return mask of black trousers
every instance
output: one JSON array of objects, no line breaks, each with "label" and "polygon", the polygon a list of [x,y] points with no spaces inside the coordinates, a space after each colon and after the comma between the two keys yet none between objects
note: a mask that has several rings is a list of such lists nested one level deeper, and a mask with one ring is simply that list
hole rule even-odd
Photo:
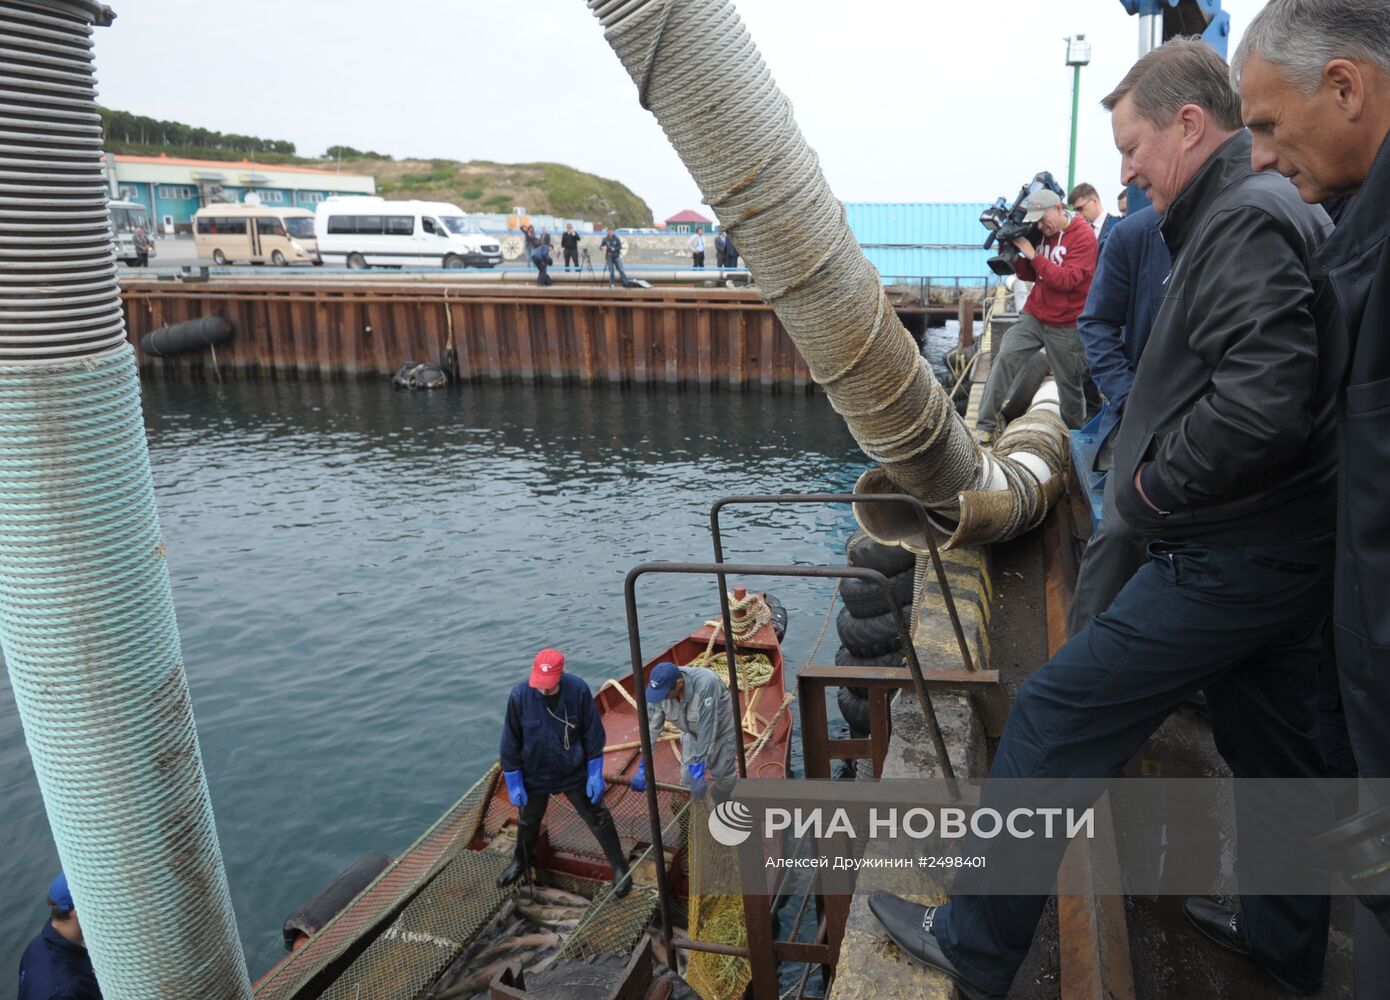
[{"label": "black trousers", "polygon": [[[583,785],[563,793],[592,834],[615,871],[626,866],[626,859],[610,812],[602,802],[594,804],[589,801]],[[537,838],[551,795],[528,790],[528,801],[520,810],[515,857],[525,863],[532,857]]]},{"label": "black trousers", "polygon": [[553,280],[548,276],[548,265],[542,262],[537,261],[536,265],[538,272],[537,284],[543,286],[549,285],[553,284]]},{"label": "black trousers", "polygon": [[572,249],[566,248],[562,250],[563,256],[563,264],[567,271],[572,266],[577,269],[579,265],[579,255],[577,249]]},{"label": "black trousers", "polygon": [[693,264],[693,268],[703,268],[705,265],[705,254],[702,252],[696,252],[692,254]]},{"label": "black trousers", "polygon": [[[1205,689],[1215,743],[1236,778],[1325,778],[1328,774],[1318,746],[1318,683],[1326,616],[1330,613],[1331,540],[1299,545],[1226,547],[1194,543],[1150,543],[1145,563],[1111,604],[1020,687],[995,758],[990,778],[1107,779],[1115,777],[1159,725],[1190,693]],[[1006,993],[1030,945],[1047,897],[1010,895],[1005,872],[1026,867],[1055,873],[1067,845],[1063,838],[1041,841],[1002,837],[983,843],[971,838],[962,854],[987,856],[986,869],[965,869],[932,928],[946,955],[977,987]],[[1327,895],[1243,896],[1240,901],[1245,933],[1257,960],[1311,989],[1321,982],[1330,909]],[[1253,813],[1249,797],[1238,785],[1235,800],[1239,845],[1236,870],[1240,874],[1243,858],[1288,857],[1331,823],[1331,806],[1273,820]],[[984,786],[984,806],[1007,800],[1015,783],[990,781]]]},{"label": "black trousers", "polygon": [[145,252],[136,252],[136,266],[141,267],[147,267],[149,262],[149,255],[147,251]]}]

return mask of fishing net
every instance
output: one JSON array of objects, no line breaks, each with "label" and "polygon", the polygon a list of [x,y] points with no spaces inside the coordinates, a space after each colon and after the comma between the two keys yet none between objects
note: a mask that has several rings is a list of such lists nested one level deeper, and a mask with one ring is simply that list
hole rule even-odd
[{"label": "fishing net", "polygon": [[296,952],[286,958],[259,983],[255,991],[256,1000],[286,1000],[318,994],[305,988],[323,981],[360,940],[392,915],[466,848],[477,831],[501,769],[495,764],[488,772],[346,907]]}]

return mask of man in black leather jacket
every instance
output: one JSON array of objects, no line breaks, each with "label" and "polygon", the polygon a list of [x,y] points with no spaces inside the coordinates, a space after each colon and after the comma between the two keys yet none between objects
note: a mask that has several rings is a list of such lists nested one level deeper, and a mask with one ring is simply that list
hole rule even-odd
[{"label": "man in black leather jacket", "polygon": [[[1274,0],[1252,22],[1233,60],[1233,78],[1239,81],[1244,118],[1253,135],[1252,166],[1290,176],[1305,202],[1326,203],[1346,199],[1335,233],[1314,257],[1314,270],[1328,276],[1338,295],[1348,332],[1349,364],[1338,412],[1338,512],[1334,612],[1336,654],[1357,770],[1364,779],[1390,779],[1390,508],[1385,481],[1390,464],[1390,170],[1390,6],[1371,0],[1322,0],[1315,4]],[[1390,932],[1364,905],[1356,906],[1354,968],[1356,997],[1390,997]],[[1365,784],[1362,809],[1384,805]]]},{"label": "man in black leather jacket", "polygon": [[[1027,680],[1018,693],[982,796],[984,807],[1033,806],[1036,787],[998,778],[1057,781],[1047,806],[1086,807],[1184,698],[1205,689],[1215,742],[1237,779],[1327,777],[1316,738],[1318,674],[1331,590],[1334,467],[1332,441],[1341,327],[1331,290],[1308,277],[1312,257],[1331,226],[1325,211],[1303,203],[1287,179],[1251,170],[1250,145],[1224,62],[1203,42],[1177,39],[1143,57],[1106,101],[1122,161],[1122,181],[1143,187],[1163,218],[1161,232],[1175,259],[1165,296],[1129,395],[1115,450],[1116,499],[1127,522],[1149,537],[1148,559],[1113,603]],[[968,840],[961,854],[986,857],[985,866],[962,869],[945,907],[922,907],[886,893],[871,895],[870,906],[895,941],[913,957],[952,976],[966,997],[1002,996],[1024,958],[1067,839],[1001,837]],[[1313,992],[1320,986],[1330,915],[1324,875],[1307,864],[1307,842],[1331,821],[1330,802],[1272,817],[1252,811],[1251,782],[1238,782],[1235,793],[1242,878],[1261,863],[1268,893],[1271,859],[1286,895],[1243,895],[1239,912],[1196,896],[1185,905],[1190,922],[1217,944],[1250,957],[1291,992]]]}]

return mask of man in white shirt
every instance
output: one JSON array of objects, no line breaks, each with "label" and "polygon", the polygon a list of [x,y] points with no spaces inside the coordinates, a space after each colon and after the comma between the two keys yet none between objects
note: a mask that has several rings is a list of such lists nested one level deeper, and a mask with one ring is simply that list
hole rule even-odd
[{"label": "man in white shirt", "polygon": [[692,255],[693,268],[703,268],[705,264],[705,245],[702,227],[697,227],[694,235],[688,242],[688,248]]},{"label": "man in white shirt", "polygon": [[1091,225],[1099,243],[1103,244],[1112,226],[1119,221],[1120,217],[1106,213],[1096,188],[1088,183],[1083,182],[1075,186],[1070,193],[1067,200],[1071,210],[1081,215]]}]

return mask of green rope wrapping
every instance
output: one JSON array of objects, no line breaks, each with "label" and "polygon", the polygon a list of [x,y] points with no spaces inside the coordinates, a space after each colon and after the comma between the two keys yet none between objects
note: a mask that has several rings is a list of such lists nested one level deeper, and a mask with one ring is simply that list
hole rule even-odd
[{"label": "green rope wrapping", "polygon": [[196,733],[155,503],[133,350],[124,345],[103,355],[0,366],[0,639],[55,841],[68,878],[105,998],[249,998],[251,994],[227,885]]}]

